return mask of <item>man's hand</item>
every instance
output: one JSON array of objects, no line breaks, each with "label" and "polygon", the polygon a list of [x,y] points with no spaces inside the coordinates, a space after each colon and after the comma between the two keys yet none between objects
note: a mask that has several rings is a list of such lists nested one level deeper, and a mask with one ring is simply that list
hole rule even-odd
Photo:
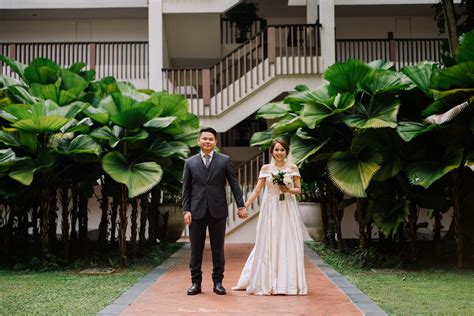
[{"label": "man's hand", "polygon": [[244,219],[248,217],[248,212],[246,208],[244,207],[240,207],[242,208],[238,208],[238,217],[242,219]]},{"label": "man's hand", "polygon": [[185,212],[184,215],[184,223],[188,225],[190,225],[192,222],[192,216],[191,212],[187,211],[189,212]]}]

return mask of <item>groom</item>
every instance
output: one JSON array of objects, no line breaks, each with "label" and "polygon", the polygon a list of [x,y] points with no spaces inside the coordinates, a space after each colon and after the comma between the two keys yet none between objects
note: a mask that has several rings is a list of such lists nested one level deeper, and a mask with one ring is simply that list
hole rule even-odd
[{"label": "groom", "polygon": [[188,289],[187,294],[192,295],[201,293],[202,270],[201,272],[202,258],[206,236],[206,227],[209,227],[209,234],[212,254],[213,268],[212,278],[214,283],[213,291],[217,294],[224,295],[226,291],[222,284],[225,260],[224,255],[224,242],[226,226],[226,219],[228,215],[228,204],[226,200],[225,184],[227,179],[238,207],[238,216],[245,219],[248,214],[243,202],[242,195],[233,166],[228,156],[215,152],[214,149],[217,143],[217,132],[212,128],[202,128],[199,133],[198,142],[201,152],[185,160],[183,176],[182,204],[185,223],[189,226],[191,249],[190,268],[191,272],[192,286]]}]

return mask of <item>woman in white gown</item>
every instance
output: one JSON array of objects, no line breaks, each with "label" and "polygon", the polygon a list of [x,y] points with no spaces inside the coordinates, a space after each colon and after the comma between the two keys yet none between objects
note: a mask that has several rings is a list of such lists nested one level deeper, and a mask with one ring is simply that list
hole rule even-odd
[{"label": "woman in white gown", "polygon": [[[288,146],[285,141],[278,139],[271,144],[270,152],[273,157],[272,163],[262,166],[257,185],[246,201],[245,206],[249,208],[265,186],[258,220],[255,245],[246,262],[237,285],[231,289],[236,290],[243,290],[256,295],[272,295],[276,294],[297,295],[307,295],[307,287],[304,266],[304,246],[302,224],[299,214],[297,201],[295,195],[301,193],[300,184],[301,179],[297,166],[286,162],[286,158],[288,151]],[[279,170],[284,171],[293,182],[289,186],[273,184],[272,173]],[[280,201],[280,195],[283,191],[285,199]]]}]

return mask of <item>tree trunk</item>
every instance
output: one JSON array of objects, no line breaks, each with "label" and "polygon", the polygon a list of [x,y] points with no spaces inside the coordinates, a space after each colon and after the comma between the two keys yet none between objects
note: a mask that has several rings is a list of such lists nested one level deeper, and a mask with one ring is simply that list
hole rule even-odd
[{"label": "tree trunk", "polygon": [[338,249],[343,252],[345,251],[345,247],[342,238],[341,221],[342,219],[338,208],[339,202],[337,189],[332,182],[329,182],[329,193],[328,197],[329,201],[329,206],[332,213],[333,219],[334,217],[335,230],[337,245]]},{"label": "tree trunk", "polygon": [[61,220],[62,238],[64,250],[64,255],[65,259],[69,259],[69,228],[70,230],[69,223],[69,189],[67,185],[63,185],[60,189],[60,193],[61,213]]},{"label": "tree trunk", "polygon": [[462,211],[460,203],[460,194],[459,190],[461,181],[460,180],[462,169],[458,168],[458,169],[454,171],[452,178],[453,179],[451,187],[452,192],[453,206],[453,220],[455,236],[457,257],[457,267],[461,269],[464,265],[464,258],[463,254],[464,250],[463,243],[462,215]]},{"label": "tree trunk", "polygon": [[361,199],[357,198],[356,205],[357,206],[356,211],[359,230],[359,250],[362,252],[366,250],[367,248],[365,232],[365,208],[362,203]]},{"label": "tree trunk", "polygon": [[442,225],[441,221],[442,219],[442,215],[441,211],[437,210],[434,215],[435,222],[434,225],[434,240],[436,241],[440,241],[441,239],[441,233]]},{"label": "tree trunk", "polygon": [[79,238],[81,243],[81,247],[83,255],[86,255],[88,252],[88,204],[89,196],[86,194],[80,194],[79,197],[79,215],[80,213],[79,222]]},{"label": "tree trunk", "polygon": [[132,256],[132,260],[135,260],[137,252],[137,228],[138,208],[138,203],[137,198],[133,198],[131,201],[132,208],[131,215],[131,240],[130,238]]},{"label": "tree trunk", "polygon": [[156,233],[156,229],[157,225],[156,222],[158,218],[157,216],[159,204],[161,193],[160,188],[157,186],[151,190],[151,198],[150,209],[149,207],[148,212],[149,218],[148,216],[149,226],[149,241],[150,245],[154,245],[156,242],[157,237]]},{"label": "tree trunk", "polygon": [[71,239],[72,241],[76,241],[78,239],[76,227],[77,227],[78,211],[78,194],[76,190],[72,189],[72,199],[71,218]]},{"label": "tree trunk", "polygon": [[418,212],[418,208],[415,202],[414,201],[410,201],[409,206],[409,215],[408,222],[409,220],[410,240],[410,261],[412,262],[416,262],[417,258],[417,228]]},{"label": "tree trunk", "polygon": [[112,244],[116,241],[117,221],[118,210],[120,202],[118,197],[113,197],[113,200],[111,210],[111,227],[110,240]]},{"label": "tree trunk", "polygon": [[99,247],[104,250],[107,243],[108,221],[109,200],[107,196],[103,187],[103,183],[102,182],[102,187],[101,194],[102,192],[102,197],[100,200],[101,216],[101,220],[99,226],[99,232],[98,241]]},{"label": "tree trunk", "polygon": [[372,243],[372,235],[373,221],[369,221],[366,226],[367,245],[370,247]]},{"label": "tree trunk", "polygon": [[457,26],[456,22],[454,5],[453,0],[442,0],[443,8],[448,36],[451,55],[454,56],[456,52],[458,44]]},{"label": "tree trunk", "polygon": [[121,197],[120,201],[119,220],[119,225],[118,238],[119,244],[120,264],[120,268],[124,268],[126,264],[126,231],[128,223],[127,214],[128,200],[127,193],[127,189],[125,185],[121,184]]},{"label": "tree trunk", "polygon": [[330,245],[329,232],[329,223],[327,201],[327,190],[325,190],[325,186],[323,182],[318,182],[318,186],[321,193],[321,199],[320,203],[321,207],[322,225],[323,235],[323,241],[324,245],[328,246]]},{"label": "tree trunk", "polygon": [[42,254],[45,259],[49,251],[49,214],[51,207],[51,192],[47,175],[43,175],[43,178],[41,182],[41,193],[39,202],[40,204],[40,215],[41,213],[40,222],[40,234],[42,249]]},{"label": "tree trunk", "polygon": [[140,201],[140,205],[141,213],[140,218],[139,239],[140,248],[144,247],[146,243],[146,236],[145,238],[146,230],[146,223],[148,216],[148,211],[149,205],[148,198],[148,194],[146,194],[141,196]]}]

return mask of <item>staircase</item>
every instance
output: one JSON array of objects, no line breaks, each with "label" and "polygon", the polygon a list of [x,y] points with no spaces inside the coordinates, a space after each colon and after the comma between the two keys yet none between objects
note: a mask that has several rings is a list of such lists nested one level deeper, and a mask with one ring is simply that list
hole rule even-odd
[{"label": "staircase", "polygon": [[[183,94],[188,100],[190,111],[199,116],[204,125],[210,125],[214,127],[220,132],[224,132],[239,122],[244,117],[231,114],[232,118],[222,125],[214,124],[241,104],[252,95],[265,90],[272,90],[274,98],[283,91],[280,89],[288,89],[287,86],[281,85],[271,89],[263,89],[279,79],[284,79],[291,84],[289,91],[293,88],[295,83],[305,83],[304,77],[312,80],[321,76],[314,76],[321,73],[320,66],[319,25],[294,24],[296,25],[274,25],[266,27],[211,67],[202,69],[163,69],[163,89],[171,93]],[[259,108],[263,103],[255,105]],[[264,102],[270,102],[271,97]]]},{"label": "staircase", "polygon": [[[258,175],[261,168],[264,164],[268,163],[268,158],[265,152],[263,152],[250,159],[236,168],[236,172],[239,184],[242,190],[244,202],[254,189],[258,180]],[[229,214],[227,219],[226,234],[228,236],[234,233],[241,228],[248,222],[257,220],[262,194],[257,198],[250,209],[248,209],[249,213],[249,217],[246,219],[240,219],[237,214],[238,210],[233,196],[229,186],[227,184],[226,188]],[[185,239],[189,237],[189,228],[187,225],[182,235]]]}]

